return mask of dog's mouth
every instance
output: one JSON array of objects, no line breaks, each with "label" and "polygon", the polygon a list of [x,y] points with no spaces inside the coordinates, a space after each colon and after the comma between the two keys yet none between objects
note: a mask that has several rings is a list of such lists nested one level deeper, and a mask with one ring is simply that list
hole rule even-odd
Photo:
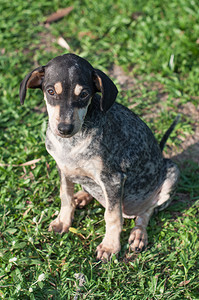
[{"label": "dog's mouth", "polygon": [[55,134],[62,138],[67,138],[65,139],[73,137],[76,133],[77,134],[80,129],[77,128],[75,129],[71,132],[65,133],[67,132],[61,132],[57,129],[55,132]]},{"label": "dog's mouth", "polygon": [[76,133],[66,134],[62,134],[58,132],[56,132],[57,135],[62,138],[70,138],[74,136],[75,134]]}]

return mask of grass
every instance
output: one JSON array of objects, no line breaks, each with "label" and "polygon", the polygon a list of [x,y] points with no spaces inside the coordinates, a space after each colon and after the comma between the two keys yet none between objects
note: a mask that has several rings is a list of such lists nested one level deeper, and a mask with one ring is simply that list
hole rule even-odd
[{"label": "grass", "polygon": [[[1,105],[0,122],[0,183],[1,187],[0,200],[0,298],[5,299],[144,299],[199,299],[198,268],[198,233],[199,167],[190,156],[188,160],[180,162],[181,177],[174,203],[166,210],[156,215],[152,218],[148,227],[149,245],[145,252],[138,254],[130,254],[127,242],[129,233],[134,221],[125,220],[124,228],[121,239],[122,247],[119,257],[106,264],[97,263],[95,259],[95,249],[103,237],[105,226],[103,219],[104,209],[96,202],[91,203],[86,210],[77,210],[73,226],[67,235],[61,236],[47,232],[49,223],[59,210],[59,179],[54,160],[47,154],[44,144],[47,116],[42,111],[43,104],[41,91],[29,91],[25,105],[20,107],[18,91],[20,82],[27,73],[38,65],[42,65],[55,56],[67,52],[55,42],[60,35],[68,42],[72,51],[86,58],[96,67],[108,73],[113,65],[121,66],[134,81],[134,85],[127,90],[113,77],[120,91],[118,101],[129,107],[136,104],[133,110],[147,122],[159,140],[181,107],[191,102],[196,108],[198,104],[199,86],[199,24],[199,3],[193,0],[178,0],[107,1],[75,0],[30,1],[15,0],[11,2],[0,0],[1,9],[0,22],[0,101]],[[193,134],[195,125],[191,116],[182,115],[180,123],[168,141],[168,145],[180,146],[182,140]],[[61,20],[48,26],[43,25],[46,17],[58,9],[73,5],[73,11]],[[84,274],[85,282],[78,292],[78,281],[75,276],[79,273]],[[35,165],[25,166],[19,165],[35,159],[41,159]]]}]

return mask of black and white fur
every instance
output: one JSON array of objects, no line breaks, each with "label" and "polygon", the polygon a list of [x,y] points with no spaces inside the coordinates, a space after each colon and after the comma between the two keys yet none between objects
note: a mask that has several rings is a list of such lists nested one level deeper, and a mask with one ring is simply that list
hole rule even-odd
[{"label": "black and white fur", "polygon": [[[107,75],[100,71],[95,69],[84,59],[72,54],[68,54],[53,58],[46,66],[39,67],[28,74],[21,83],[20,90],[20,100],[23,105],[27,88],[41,88],[43,91],[49,117],[49,122],[46,137],[46,148],[56,161],[60,175],[61,183],[60,187],[61,209],[57,218],[51,222],[49,229],[60,233],[67,232],[72,222],[76,206],[84,206],[94,198],[98,200],[105,208],[106,233],[104,239],[97,248],[97,259],[109,259],[112,254],[120,252],[120,235],[122,230],[123,218],[135,218],[135,226],[130,233],[129,242],[131,250],[138,252],[144,249],[147,244],[147,235],[146,228],[154,209],[161,208],[167,205],[171,193],[176,184],[179,174],[177,166],[170,160],[163,158],[160,147],[151,131],[143,121],[135,114],[125,107],[115,102],[117,94],[117,88]],[[74,195],[74,183],[82,184],[83,190]],[[162,146],[166,142],[163,138]]]}]

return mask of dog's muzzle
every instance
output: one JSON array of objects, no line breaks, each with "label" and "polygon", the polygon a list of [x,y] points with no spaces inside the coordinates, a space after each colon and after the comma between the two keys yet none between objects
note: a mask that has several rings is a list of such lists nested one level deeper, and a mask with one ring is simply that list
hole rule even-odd
[{"label": "dog's muzzle", "polygon": [[71,136],[71,134],[72,134],[74,130],[74,126],[73,124],[59,123],[58,126],[58,131],[60,135],[67,136]]}]

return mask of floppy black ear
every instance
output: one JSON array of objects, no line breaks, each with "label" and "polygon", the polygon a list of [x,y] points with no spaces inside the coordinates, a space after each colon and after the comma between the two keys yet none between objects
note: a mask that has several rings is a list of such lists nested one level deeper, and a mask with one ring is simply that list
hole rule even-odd
[{"label": "floppy black ear", "polygon": [[106,112],[112,106],[115,101],[118,92],[117,88],[110,78],[104,73],[101,71],[97,69],[94,69],[93,79],[95,87],[97,92],[101,92],[102,94],[100,101],[100,110]]},{"label": "floppy black ear", "polygon": [[20,100],[21,104],[24,104],[24,102],[26,95],[27,88],[42,88],[42,82],[44,77],[45,71],[44,66],[40,66],[28,74],[26,76],[23,80],[20,85],[20,90],[19,94],[20,96]]}]

